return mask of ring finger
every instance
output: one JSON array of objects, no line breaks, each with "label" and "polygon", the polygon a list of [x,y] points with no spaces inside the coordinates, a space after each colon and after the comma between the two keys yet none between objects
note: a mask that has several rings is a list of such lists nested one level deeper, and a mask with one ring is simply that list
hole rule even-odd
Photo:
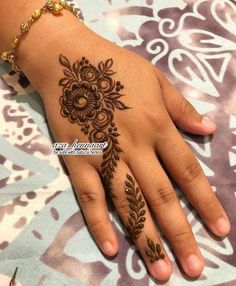
[{"label": "ring finger", "polygon": [[116,208],[131,237],[135,243],[143,258],[151,274],[156,278],[160,280],[165,280],[169,278],[172,270],[171,263],[164,249],[149,211],[142,193],[129,168],[122,160],[118,166],[112,182],[114,195],[112,198]]}]

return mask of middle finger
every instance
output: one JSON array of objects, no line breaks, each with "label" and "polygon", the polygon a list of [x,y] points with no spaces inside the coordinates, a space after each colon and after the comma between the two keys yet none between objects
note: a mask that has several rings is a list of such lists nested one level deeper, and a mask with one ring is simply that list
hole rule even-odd
[{"label": "middle finger", "polygon": [[169,241],[181,264],[185,272],[190,276],[199,276],[204,266],[203,258],[198,247],[187,219],[181,207],[177,196],[168,178],[157,159],[154,150],[150,148],[150,149],[143,151],[143,155],[141,157],[137,151],[130,161],[132,162],[130,167],[143,191],[144,195],[149,203],[150,206],[153,210],[157,219],[158,223]]}]

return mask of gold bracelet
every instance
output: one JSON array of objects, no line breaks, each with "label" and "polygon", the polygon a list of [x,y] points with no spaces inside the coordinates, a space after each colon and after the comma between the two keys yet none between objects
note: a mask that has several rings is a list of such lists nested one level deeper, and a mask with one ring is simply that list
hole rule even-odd
[{"label": "gold bracelet", "polygon": [[80,8],[76,8],[75,9],[74,4],[69,4],[64,0],[60,0],[57,2],[52,0],[48,0],[44,6],[40,9],[36,9],[32,14],[30,18],[25,22],[21,23],[20,30],[16,37],[12,40],[12,47],[11,51],[0,53],[0,58],[5,61],[9,61],[11,63],[13,72],[14,71],[23,74],[17,64],[16,50],[19,45],[21,39],[29,30],[32,24],[38,20],[43,13],[49,12],[53,14],[54,15],[59,15],[62,13],[63,9],[66,9],[73,13],[77,18],[78,16],[79,21],[83,22],[83,21]]}]

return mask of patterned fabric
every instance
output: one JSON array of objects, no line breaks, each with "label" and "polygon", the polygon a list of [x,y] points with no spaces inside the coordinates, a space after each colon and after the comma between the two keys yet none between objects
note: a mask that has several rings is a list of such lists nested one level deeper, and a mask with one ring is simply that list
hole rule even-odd
[{"label": "patterned fabric", "polygon": [[[233,251],[236,247],[236,200],[235,196],[236,174],[236,92],[235,70],[236,60],[236,1],[222,0],[169,0],[76,0],[83,12],[86,24],[104,37],[145,57],[164,72],[201,114],[207,114],[218,124],[218,130],[213,137],[208,136],[204,137],[182,133],[199,160],[214,189],[227,211],[233,226],[230,236],[222,240],[217,239],[208,232],[195,212],[178,191],[182,206],[185,210],[200,248],[206,260],[206,267],[198,280],[191,281],[182,276],[167,245],[165,245],[174,266],[174,272],[170,280],[164,285],[236,285],[236,256]],[[147,275],[144,265],[131,242],[124,234],[115,211],[111,209],[111,216],[120,244],[120,252],[115,259],[106,259],[97,248],[86,227],[68,178],[58,158],[52,154],[51,139],[45,119],[43,106],[39,96],[27,82],[18,81],[17,76],[9,73],[8,64],[0,64],[0,79],[1,110],[0,115],[0,274],[0,286],[7,285],[15,270],[18,266],[17,279],[22,286],[100,285],[105,286],[120,285],[155,285],[154,281]]]}]

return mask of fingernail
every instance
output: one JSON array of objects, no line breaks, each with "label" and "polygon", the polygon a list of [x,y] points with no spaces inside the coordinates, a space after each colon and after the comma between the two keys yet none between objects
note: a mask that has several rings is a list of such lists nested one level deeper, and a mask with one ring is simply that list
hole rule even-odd
[{"label": "fingernail", "polygon": [[109,255],[113,255],[115,254],[114,251],[115,250],[112,244],[108,241],[107,241],[103,243],[101,247],[102,250],[105,254],[111,256]]},{"label": "fingernail", "polygon": [[230,223],[223,217],[222,217],[218,219],[215,224],[215,227],[218,233],[222,235],[226,235],[229,232],[230,228]]},{"label": "fingernail", "polygon": [[197,255],[192,254],[190,255],[189,255],[185,261],[186,269],[187,267],[188,274],[190,274],[194,276],[200,275],[200,274],[202,270],[204,265],[203,263]]},{"label": "fingernail", "polygon": [[216,124],[213,122],[207,117],[203,117],[202,120],[202,125],[207,128],[212,129],[216,129]]},{"label": "fingernail", "polygon": [[168,279],[171,273],[170,267],[164,259],[161,259],[153,263],[152,268],[153,266],[153,270],[155,277],[156,278],[160,280],[164,280]]}]

